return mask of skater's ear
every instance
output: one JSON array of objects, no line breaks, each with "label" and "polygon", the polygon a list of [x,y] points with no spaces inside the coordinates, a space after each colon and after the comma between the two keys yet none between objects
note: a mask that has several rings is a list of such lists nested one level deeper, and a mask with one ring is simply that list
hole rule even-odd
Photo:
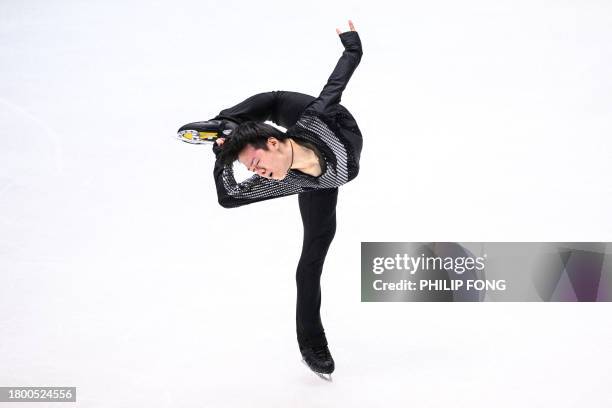
[{"label": "skater's ear", "polygon": [[277,147],[279,143],[279,139],[273,136],[269,136],[267,140],[268,144],[269,144],[273,145]]}]

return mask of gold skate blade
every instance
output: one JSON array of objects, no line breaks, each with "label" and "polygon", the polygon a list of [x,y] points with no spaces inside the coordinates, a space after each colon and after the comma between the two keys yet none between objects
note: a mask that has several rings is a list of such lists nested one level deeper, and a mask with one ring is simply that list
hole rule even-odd
[{"label": "gold skate blade", "polygon": [[217,132],[210,132],[200,131],[200,132],[193,130],[185,130],[177,133],[177,137],[181,140],[185,142],[197,144],[198,143],[214,142],[218,137]]},{"label": "gold skate blade", "polygon": [[218,137],[216,132],[197,132],[199,133],[199,137],[200,139],[209,140],[214,140]]}]

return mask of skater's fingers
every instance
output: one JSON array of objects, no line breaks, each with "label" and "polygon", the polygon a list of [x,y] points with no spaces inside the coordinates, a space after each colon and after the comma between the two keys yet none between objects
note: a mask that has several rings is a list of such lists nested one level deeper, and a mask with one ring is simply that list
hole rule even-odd
[{"label": "skater's fingers", "polygon": [[216,142],[219,146],[223,144],[225,140],[225,138],[218,138]]},{"label": "skater's fingers", "polygon": [[[356,31],[354,24],[352,20],[348,20],[349,27],[350,31]],[[342,31],[340,29],[336,28],[336,31],[338,35],[342,34]]]}]

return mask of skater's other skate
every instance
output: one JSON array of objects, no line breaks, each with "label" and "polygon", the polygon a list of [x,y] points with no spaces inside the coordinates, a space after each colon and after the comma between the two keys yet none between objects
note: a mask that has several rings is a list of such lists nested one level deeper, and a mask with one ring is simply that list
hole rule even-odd
[{"label": "skater's other skate", "polygon": [[187,143],[196,144],[214,143],[219,137],[228,137],[231,133],[238,125],[232,121],[216,119],[212,120],[189,123],[178,129],[177,138]]},{"label": "skater's other skate", "polygon": [[300,347],[300,351],[303,357],[302,361],[314,372],[322,378],[331,382],[331,374],[335,368],[335,364],[327,345],[322,346]]}]

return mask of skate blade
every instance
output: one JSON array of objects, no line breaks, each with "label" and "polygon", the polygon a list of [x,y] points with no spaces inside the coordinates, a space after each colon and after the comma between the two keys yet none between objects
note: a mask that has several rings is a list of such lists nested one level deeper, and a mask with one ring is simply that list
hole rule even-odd
[{"label": "skate blade", "polygon": [[332,374],[327,374],[319,373],[315,371],[312,370],[305,361],[304,359],[300,360],[314,373],[321,378],[329,382],[333,382],[331,375]]},{"label": "skate blade", "polygon": [[211,143],[215,142],[218,137],[217,132],[203,132],[192,130],[185,130],[177,133],[177,138],[185,142],[193,144],[198,144]]}]

